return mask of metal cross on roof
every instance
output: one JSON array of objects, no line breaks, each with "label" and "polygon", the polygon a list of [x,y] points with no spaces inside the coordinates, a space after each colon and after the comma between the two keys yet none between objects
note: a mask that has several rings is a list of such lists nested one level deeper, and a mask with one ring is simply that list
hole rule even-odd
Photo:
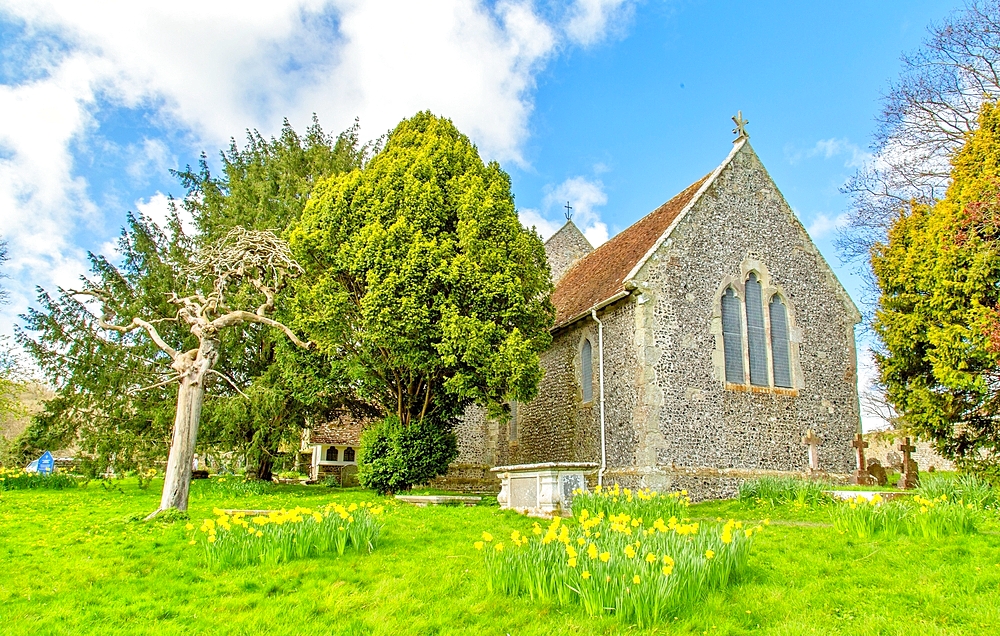
[{"label": "metal cross on roof", "polygon": [[745,128],[750,121],[743,119],[742,112],[741,109],[736,116],[731,118],[737,126],[732,132],[737,135],[737,139],[733,141],[735,143],[743,139],[748,139],[749,135]]},{"label": "metal cross on roof", "polygon": [[571,220],[572,216],[572,209],[573,209],[568,200],[565,206],[564,206],[566,210],[565,217],[568,221]]}]

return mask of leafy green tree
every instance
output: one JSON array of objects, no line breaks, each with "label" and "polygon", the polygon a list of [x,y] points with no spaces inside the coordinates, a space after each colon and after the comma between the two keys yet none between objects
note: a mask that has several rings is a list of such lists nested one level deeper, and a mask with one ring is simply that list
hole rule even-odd
[{"label": "leafy green tree", "polygon": [[[548,346],[555,312],[549,298],[552,287],[542,242],[535,232],[524,229],[518,221],[508,175],[494,162],[484,164],[472,143],[448,120],[424,111],[396,126],[381,149],[363,168],[319,182],[301,218],[288,235],[294,252],[307,273],[298,282],[295,300],[295,327],[308,335],[351,381],[359,400],[373,404],[405,428],[417,423],[447,430],[469,404],[480,404],[499,414],[508,399],[529,400],[535,395],[541,374],[538,354]],[[372,463],[379,458],[362,451],[359,462]],[[443,473],[448,463],[444,462],[435,469]]]},{"label": "leafy green tree", "polygon": [[884,347],[876,356],[882,380],[904,426],[919,435],[933,440],[940,453],[969,468],[988,469],[1000,466],[1000,259],[1000,110],[995,103],[983,104],[977,128],[966,136],[965,144],[952,159],[951,183],[944,199],[932,205],[913,204],[901,213],[890,229],[887,243],[874,247],[872,263],[881,293],[874,327]]}]

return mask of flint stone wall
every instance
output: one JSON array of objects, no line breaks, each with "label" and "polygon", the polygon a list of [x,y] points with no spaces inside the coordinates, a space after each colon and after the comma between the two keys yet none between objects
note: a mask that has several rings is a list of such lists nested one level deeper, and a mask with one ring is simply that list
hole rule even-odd
[{"label": "flint stone wall", "polygon": [[[655,389],[644,394],[661,436],[649,435],[651,450],[655,449],[655,465],[796,471],[808,469],[808,454],[800,439],[810,427],[825,441],[819,448],[820,469],[840,474],[853,470],[851,439],[859,427],[854,337],[855,309],[750,147],[746,144],[679,224],[637,278],[639,290],[648,300],[640,308],[639,329],[650,333],[643,357],[653,369]],[[760,272],[784,296],[792,320],[798,370],[794,391],[726,389],[720,362],[721,326],[715,303],[727,278],[741,284],[748,269]]]},{"label": "flint stone wall", "polygon": [[593,251],[594,249],[587,239],[572,221],[568,222],[545,242],[545,248],[553,282],[558,282],[576,261]]}]

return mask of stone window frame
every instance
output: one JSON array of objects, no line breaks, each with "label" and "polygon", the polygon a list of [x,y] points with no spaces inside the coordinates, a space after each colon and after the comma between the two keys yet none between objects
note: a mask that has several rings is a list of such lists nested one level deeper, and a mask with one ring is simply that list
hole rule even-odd
[{"label": "stone window frame", "polygon": [[[597,365],[594,359],[597,354],[594,337],[589,330],[585,330],[581,335],[577,345],[576,358],[574,366],[578,390],[578,395],[581,401],[581,406],[585,407],[589,407],[594,405],[597,393],[594,386],[595,376],[594,370]],[[591,350],[591,362],[590,366],[591,374],[591,400],[585,400],[584,383],[583,371],[584,345],[589,341]]]},{"label": "stone window frame", "polygon": [[[343,444],[322,444],[320,447],[318,465],[327,466],[343,466],[357,464],[356,459],[350,460],[345,460],[345,453],[347,449],[351,449],[356,452],[356,447]],[[330,461],[326,459],[326,455],[328,447],[336,447],[338,452],[338,460],[334,461]]]},{"label": "stone window frame", "polygon": [[[710,330],[715,338],[715,347],[712,356],[715,378],[723,383],[725,390],[797,396],[805,384],[799,360],[799,346],[801,342],[801,330],[796,321],[797,312],[787,293],[772,278],[766,266],[754,254],[749,254],[740,265],[739,275],[724,275],[714,297]],[[768,378],[768,386],[755,386],[750,383],[749,346],[746,307],[745,286],[750,274],[755,274],[761,285],[764,320]],[[743,309],[740,313],[744,383],[727,383],[725,372],[725,355],[722,325],[722,297],[728,288],[732,288]],[[776,294],[785,306],[789,337],[789,357],[792,388],[774,386],[774,375],[769,304]]]}]

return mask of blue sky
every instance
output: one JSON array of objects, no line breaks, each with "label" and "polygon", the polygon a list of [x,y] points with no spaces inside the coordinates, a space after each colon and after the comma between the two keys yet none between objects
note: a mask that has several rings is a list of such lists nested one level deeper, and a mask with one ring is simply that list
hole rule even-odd
[{"label": "blue sky", "polygon": [[232,135],[240,139],[248,127],[273,135],[287,116],[300,131],[315,111],[327,130],[341,131],[359,116],[365,136],[377,137],[400,119],[424,108],[452,117],[490,159],[497,159],[510,172],[522,218],[547,234],[560,225],[566,199],[576,207],[576,220],[596,242],[621,230],[718,165],[730,150],[732,115],[743,110],[753,146],[849,291],[861,302],[859,279],[838,259],[831,240],[849,201],[838,189],[865,160],[882,94],[898,73],[900,55],[919,46],[930,23],[961,7],[961,2],[902,1],[815,3],[625,0],[522,1],[437,0],[433,2],[329,0],[155,3],[0,0],[0,234],[8,240],[11,259],[6,268],[12,304],[0,309],[0,333],[8,333],[33,298],[35,286],[73,285],[86,268],[85,251],[109,252],[129,209],[162,218],[165,193],[183,193],[167,170],[195,162],[203,150],[214,160]]}]

